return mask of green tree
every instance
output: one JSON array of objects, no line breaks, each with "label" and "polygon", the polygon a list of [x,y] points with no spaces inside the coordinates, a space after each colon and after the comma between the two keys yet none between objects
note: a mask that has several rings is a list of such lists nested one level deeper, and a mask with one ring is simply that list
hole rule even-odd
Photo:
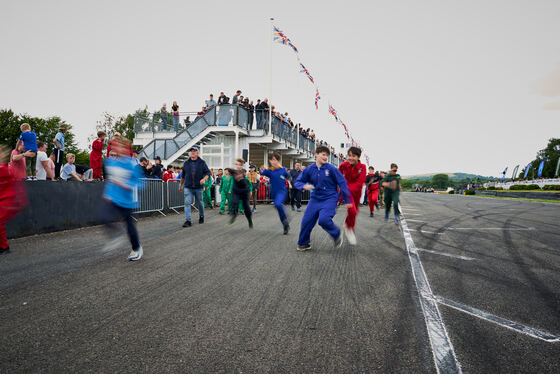
[{"label": "green tree", "polygon": [[[560,151],[556,150],[556,147],[560,147],[560,138],[550,138],[549,142],[545,148],[537,152],[536,159],[532,160],[531,169],[528,174],[527,178],[535,177],[536,179],[538,168],[543,158],[546,158],[542,174],[542,178],[553,178],[557,163],[560,156]],[[526,166],[519,172],[519,178],[523,178]]]},{"label": "green tree", "polygon": [[[112,139],[115,132],[119,132],[122,136],[130,141],[133,141],[135,135],[134,130],[134,119],[135,115],[139,115],[148,118],[148,111],[146,106],[145,108],[136,110],[134,114],[130,114],[117,117],[106,112],[102,114],[102,119],[96,122],[96,133],[99,131],[104,131],[107,135],[107,139]],[[91,149],[92,141],[97,138],[97,134],[91,134],[88,138],[88,149]]]},{"label": "green tree", "polygon": [[434,188],[439,189],[444,189],[448,187],[449,185],[449,176],[446,174],[437,174],[432,177],[431,183]]}]

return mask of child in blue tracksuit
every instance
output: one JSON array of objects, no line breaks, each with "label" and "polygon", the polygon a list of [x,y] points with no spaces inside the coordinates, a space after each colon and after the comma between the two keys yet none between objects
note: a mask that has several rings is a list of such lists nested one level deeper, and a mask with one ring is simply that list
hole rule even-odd
[{"label": "child in blue tracksuit", "polygon": [[282,156],[278,153],[274,153],[271,157],[270,162],[272,169],[261,169],[260,174],[269,178],[271,186],[271,196],[274,202],[274,205],[277,210],[284,229],[284,235],[287,235],[289,231],[289,223],[284,208],[284,202],[286,201],[287,195],[286,180],[291,185],[289,181],[289,174],[286,169],[287,168],[282,167],[280,160]]},{"label": "child in blue tracksuit", "polygon": [[137,207],[137,202],[134,198],[134,190],[139,187],[140,179],[142,176],[141,169],[132,158],[128,156],[128,142],[120,137],[114,144],[112,151],[117,153],[117,158],[109,158],[105,160],[106,182],[103,197],[106,202],[104,209],[103,219],[113,238],[105,246],[105,251],[116,249],[121,243],[121,238],[118,234],[118,230],[112,222],[115,215],[119,216],[125,220],[128,234],[132,248],[128,260],[133,261],[139,260],[142,256],[143,250],[139,240],[132,213],[133,209]]},{"label": "child in blue tracksuit", "polygon": [[305,168],[295,182],[294,187],[300,190],[310,190],[311,196],[302,220],[297,250],[304,251],[311,249],[310,238],[312,229],[318,221],[320,226],[329,233],[335,242],[335,247],[340,247],[343,242],[343,237],[340,229],[336,226],[332,220],[336,212],[338,197],[337,187],[340,188],[344,201],[347,207],[351,207],[352,198],[349,192],[348,186],[344,177],[337,168],[327,162],[331,151],[327,147],[319,146],[315,151],[316,163]]}]

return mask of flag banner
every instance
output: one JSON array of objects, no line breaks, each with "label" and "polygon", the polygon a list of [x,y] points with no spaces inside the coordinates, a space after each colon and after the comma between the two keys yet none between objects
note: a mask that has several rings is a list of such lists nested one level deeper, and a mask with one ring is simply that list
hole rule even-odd
[{"label": "flag banner", "polygon": [[531,162],[526,166],[524,174],[523,179],[526,179],[529,171],[532,165],[532,162]]},{"label": "flag banner", "polygon": [[316,90],[315,101],[315,106],[317,110],[318,108],[318,103],[321,98],[319,92],[317,88]]},{"label": "flag banner", "polygon": [[518,171],[520,165],[519,165],[515,166],[515,167],[512,174],[512,180],[514,180],[515,179],[517,175],[517,171]]},{"label": "flag banner", "polygon": [[539,166],[537,174],[537,177],[540,178],[542,177],[542,173],[546,159],[546,158],[542,160]]},{"label": "flag banner", "polygon": [[558,177],[559,173],[560,165],[560,157],[559,157],[555,171],[554,176],[554,177]]},{"label": "flag banner", "polygon": [[299,72],[305,73],[308,78],[313,84],[315,83],[313,78],[310,73],[308,69],[300,62],[300,67],[303,69]]},{"label": "flag banner", "polygon": [[273,26],[273,40],[281,44],[287,45],[291,47],[294,52],[298,53],[298,49],[294,46],[290,39],[279,29],[277,27]]},{"label": "flag banner", "polygon": [[503,184],[505,180],[505,176],[507,172],[508,168],[507,166],[503,172],[502,178],[502,182]]}]

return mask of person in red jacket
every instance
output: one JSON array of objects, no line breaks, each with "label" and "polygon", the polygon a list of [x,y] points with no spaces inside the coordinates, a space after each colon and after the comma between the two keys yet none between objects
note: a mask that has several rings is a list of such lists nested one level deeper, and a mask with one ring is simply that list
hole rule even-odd
[{"label": "person in red jacket", "polygon": [[345,223],[345,233],[350,245],[354,245],[357,243],[355,235],[355,225],[362,191],[362,187],[366,178],[366,166],[360,162],[361,149],[357,147],[350,147],[348,150],[348,156],[347,161],[343,162],[339,167],[339,171],[342,173],[346,180],[353,200],[352,206],[348,208]]},{"label": "person in red jacket", "polygon": [[23,209],[27,202],[25,188],[22,181],[15,178],[9,170],[7,162],[9,155],[9,150],[4,146],[0,144],[0,255],[10,253],[9,243],[7,239],[6,230],[5,226],[7,222]]},{"label": "person in red jacket", "polygon": [[367,190],[366,190],[370,211],[370,217],[374,217],[374,207],[378,207],[379,186],[382,179],[378,172],[375,172],[374,167],[370,166],[368,174],[366,178],[366,184]]},{"label": "person in red jacket", "polygon": [[98,138],[93,141],[92,146],[92,150],[90,154],[90,166],[93,171],[93,179],[101,180],[102,176],[102,166],[103,156],[102,156],[104,144],[106,133],[103,131],[98,131],[97,134]]},{"label": "person in red jacket", "polygon": [[173,166],[168,164],[166,172],[164,172],[163,177],[163,182],[167,182],[168,180],[172,180],[174,179],[173,172]]},{"label": "person in red jacket", "polygon": [[[115,132],[113,136],[113,139],[110,140],[107,147],[106,158],[109,158],[111,149],[114,147],[115,141],[116,143],[121,136],[122,135],[118,132]],[[128,146],[128,150],[127,155],[131,157],[133,156],[133,151],[131,143],[129,141]]]}]

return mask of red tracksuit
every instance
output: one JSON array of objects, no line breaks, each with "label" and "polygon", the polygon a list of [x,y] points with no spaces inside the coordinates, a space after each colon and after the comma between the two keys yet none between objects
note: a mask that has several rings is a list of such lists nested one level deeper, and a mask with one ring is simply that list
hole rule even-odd
[{"label": "red tracksuit", "polygon": [[[370,208],[370,212],[373,213],[374,211],[375,204],[378,200],[379,190],[380,181],[370,184],[367,189],[368,201],[369,206]],[[375,174],[368,174],[368,178],[369,177],[373,178]]]},{"label": "red tracksuit", "polygon": [[90,156],[90,166],[93,171],[93,179],[98,179],[99,181],[102,177],[102,154],[104,142],[99,139],[93,140],[92,149]]},{"label": "red tracksuit", "polygon": [[358,161],[358,165],[352,166],[347,160],[339,166],[339,170],[345,178],[348,184],[349,190],[353,200],[353,207],[348,209],[347,216],[345,223],[347,228],[354,229],[362,191],[362,187],[365,181],[366,175],[367,173],[365,165]]},{"label": "red tracksuit", "polygon": [[[23,188],[23,184],[12,176],[10,172],[7,164],[0,164],[0,248],[5,249],[9,247],[9,245],[6,234],[5,224],[14,216],[18,213],[25,204],[25,191],[21,188],[15,188],[18,184]],[[18,191],[21,196],[16,196]]]}]

